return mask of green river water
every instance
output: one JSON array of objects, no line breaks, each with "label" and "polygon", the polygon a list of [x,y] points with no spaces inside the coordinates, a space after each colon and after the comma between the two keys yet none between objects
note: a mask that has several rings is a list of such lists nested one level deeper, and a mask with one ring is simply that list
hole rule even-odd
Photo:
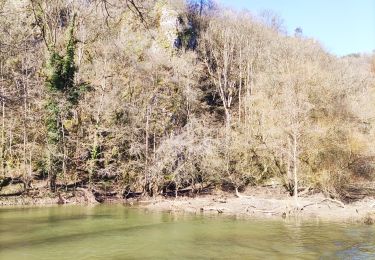
[{"label": "green river water", "polygon": [[237,219],[233,217],[221,216],[210,216],[183,214],[158,213],[128,208],[121,205],[101,205],[97,206],[75,206],[28,208],[0,208],[0,260],[25,259],[29,260],[58,259],[375,259],[375,226],[313,221]]}]

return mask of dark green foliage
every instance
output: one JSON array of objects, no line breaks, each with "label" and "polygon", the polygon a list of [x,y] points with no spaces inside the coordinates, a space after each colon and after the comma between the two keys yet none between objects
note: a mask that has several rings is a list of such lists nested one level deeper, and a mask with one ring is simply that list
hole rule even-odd
[{"label": "dark green foliage", "polygon": [[65,80],[65,88],[69,90],[74,87],[74,79],[75,73],[77,69],[74,63],[75,44],[74,33],[74,27],[75,15],[73,18],[72,24],[69,30],[69,34],[68,43],[66,49],[66,54],[63,60],[62,73],[62,75]]},{"label": "dark green foliage", "polygon": [[75,44],[74,33],[74,27],[75,15],[73,18],[70,28],[69,27],[68,42],[66,48],[66,54],[62,57],[54,48],[50,51],[50,55],[48,67],[48,71],[47,86],[49,90],[54,91],[64,91],[71,92],[74,86],[74,79],[75,73],[77,69],[74,63]]},{"label": "dark green foliage", "polygon": [[197,17],[184,17],[180,16],[178,17],[180,25],[182,25],[182,29],[178,31],[177,35],[177,39],[174,45],[178,48],[189,49],[193,50],[196,49],[197,45],[198,33],[198,27],[196,26],[195,25]]},{"label": "dark green foliage", "polygon": [[49,100],[46,106],[47,115],[45,123],[46,123],[47,130],[48,134],[48,142],[51,144],[57,144],[59,141],[60,137],[59,120],[59,115],[60,113],[59,108],[57,104],[54,100]]},{"label": "dark green foliage", "polygon": [[64,88],[64,80],[62,76],[62,67],[63,59],[57,52],[53,50],[50,55],[48,67],[49,73],[47,80],[47,86],[50,91],[54,91],[63,90]]},{"label": "dark green foliage", "polygon": [[180,32],[178,32],[178,38],[180,46],[178,46],[187,49],[194,49],[196,48],[197,34],[193,27],[189,27]]},{"label": "dark green foliage", "polygon": [[61,138],[62,131],[58,125],[62,125],[60,121],[60,114],[64,111],[60,111],[55,95],[55,92],[64,92],[66,97],[62,96],[59,97],[67,100],[72,103],[77,103],[79,95],[78,91],[74,89],[74,78],[76,70],[76,67],[74,63],[75,43],[74,34],[74,28],[75,16],[74,14],[69,30],[68,41],[66,49],[66,56],[61,56],[56,50],[52,50],[50,54],[49,65],[49,74],[47,80],[47,88],[51,91],[48,103],[46,107],[48,115],[47,114],[46,123],[48,135],[48,139],[51,144],[57,144]]},{"label": "dark green foliage", "polygon": [[67,92],[67,101],[72,105],[77,105],[79,101],[79,98],[85,93],[92,90],[92,87],[89,85],[85,83],[83,83],[70,89],[71,90]]}]

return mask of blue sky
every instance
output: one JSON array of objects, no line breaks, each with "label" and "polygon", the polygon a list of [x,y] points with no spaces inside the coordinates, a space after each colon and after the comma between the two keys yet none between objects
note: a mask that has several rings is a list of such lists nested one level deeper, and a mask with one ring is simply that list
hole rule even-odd
[{"label": "blue sky", "polygon": [[305,36],[314,38],[321,42],[325,49],[330,52],[340,56],[352,53],[364,52],[371,53],[375,48],[375,0],[218,0],[222,5],[236,9],[246,9],[250,11],[254,14],[258,14],[262,11],[267,9],[272,10],[283,18],[287,29],[291,35],[297,27],[301,27]]}]

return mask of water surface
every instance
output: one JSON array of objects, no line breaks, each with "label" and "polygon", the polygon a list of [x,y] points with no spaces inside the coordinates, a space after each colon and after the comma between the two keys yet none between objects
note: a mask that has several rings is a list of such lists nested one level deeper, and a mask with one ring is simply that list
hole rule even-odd
[{"label": "water surface", "polygon": [[237,219],[233,217],[159,213],[127,208],[121,205],[101,205],[97,206],[75,206],[32,208],[0,208],[0,259],[25,259],[29,260],[58,259],[375,259],[375,227],[371,226],[313,221],[253,220]]}]

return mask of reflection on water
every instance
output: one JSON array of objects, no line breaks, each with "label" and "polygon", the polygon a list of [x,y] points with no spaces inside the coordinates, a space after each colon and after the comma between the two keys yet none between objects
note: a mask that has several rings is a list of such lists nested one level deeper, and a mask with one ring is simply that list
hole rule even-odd
[{"label": "reflection on water", "polygon": [[142,259],[261,259],[375,259],[375,227],[371,226],[316,222],[256,220],[239,220],[235,218],[222,216],[212,217],[197,215],[174,215],[166,213],[153,213],[129,208],[119,205],[101,205],[93,207],[76,206],[41,208],[0,208],[0,259],[38,259]]}]

